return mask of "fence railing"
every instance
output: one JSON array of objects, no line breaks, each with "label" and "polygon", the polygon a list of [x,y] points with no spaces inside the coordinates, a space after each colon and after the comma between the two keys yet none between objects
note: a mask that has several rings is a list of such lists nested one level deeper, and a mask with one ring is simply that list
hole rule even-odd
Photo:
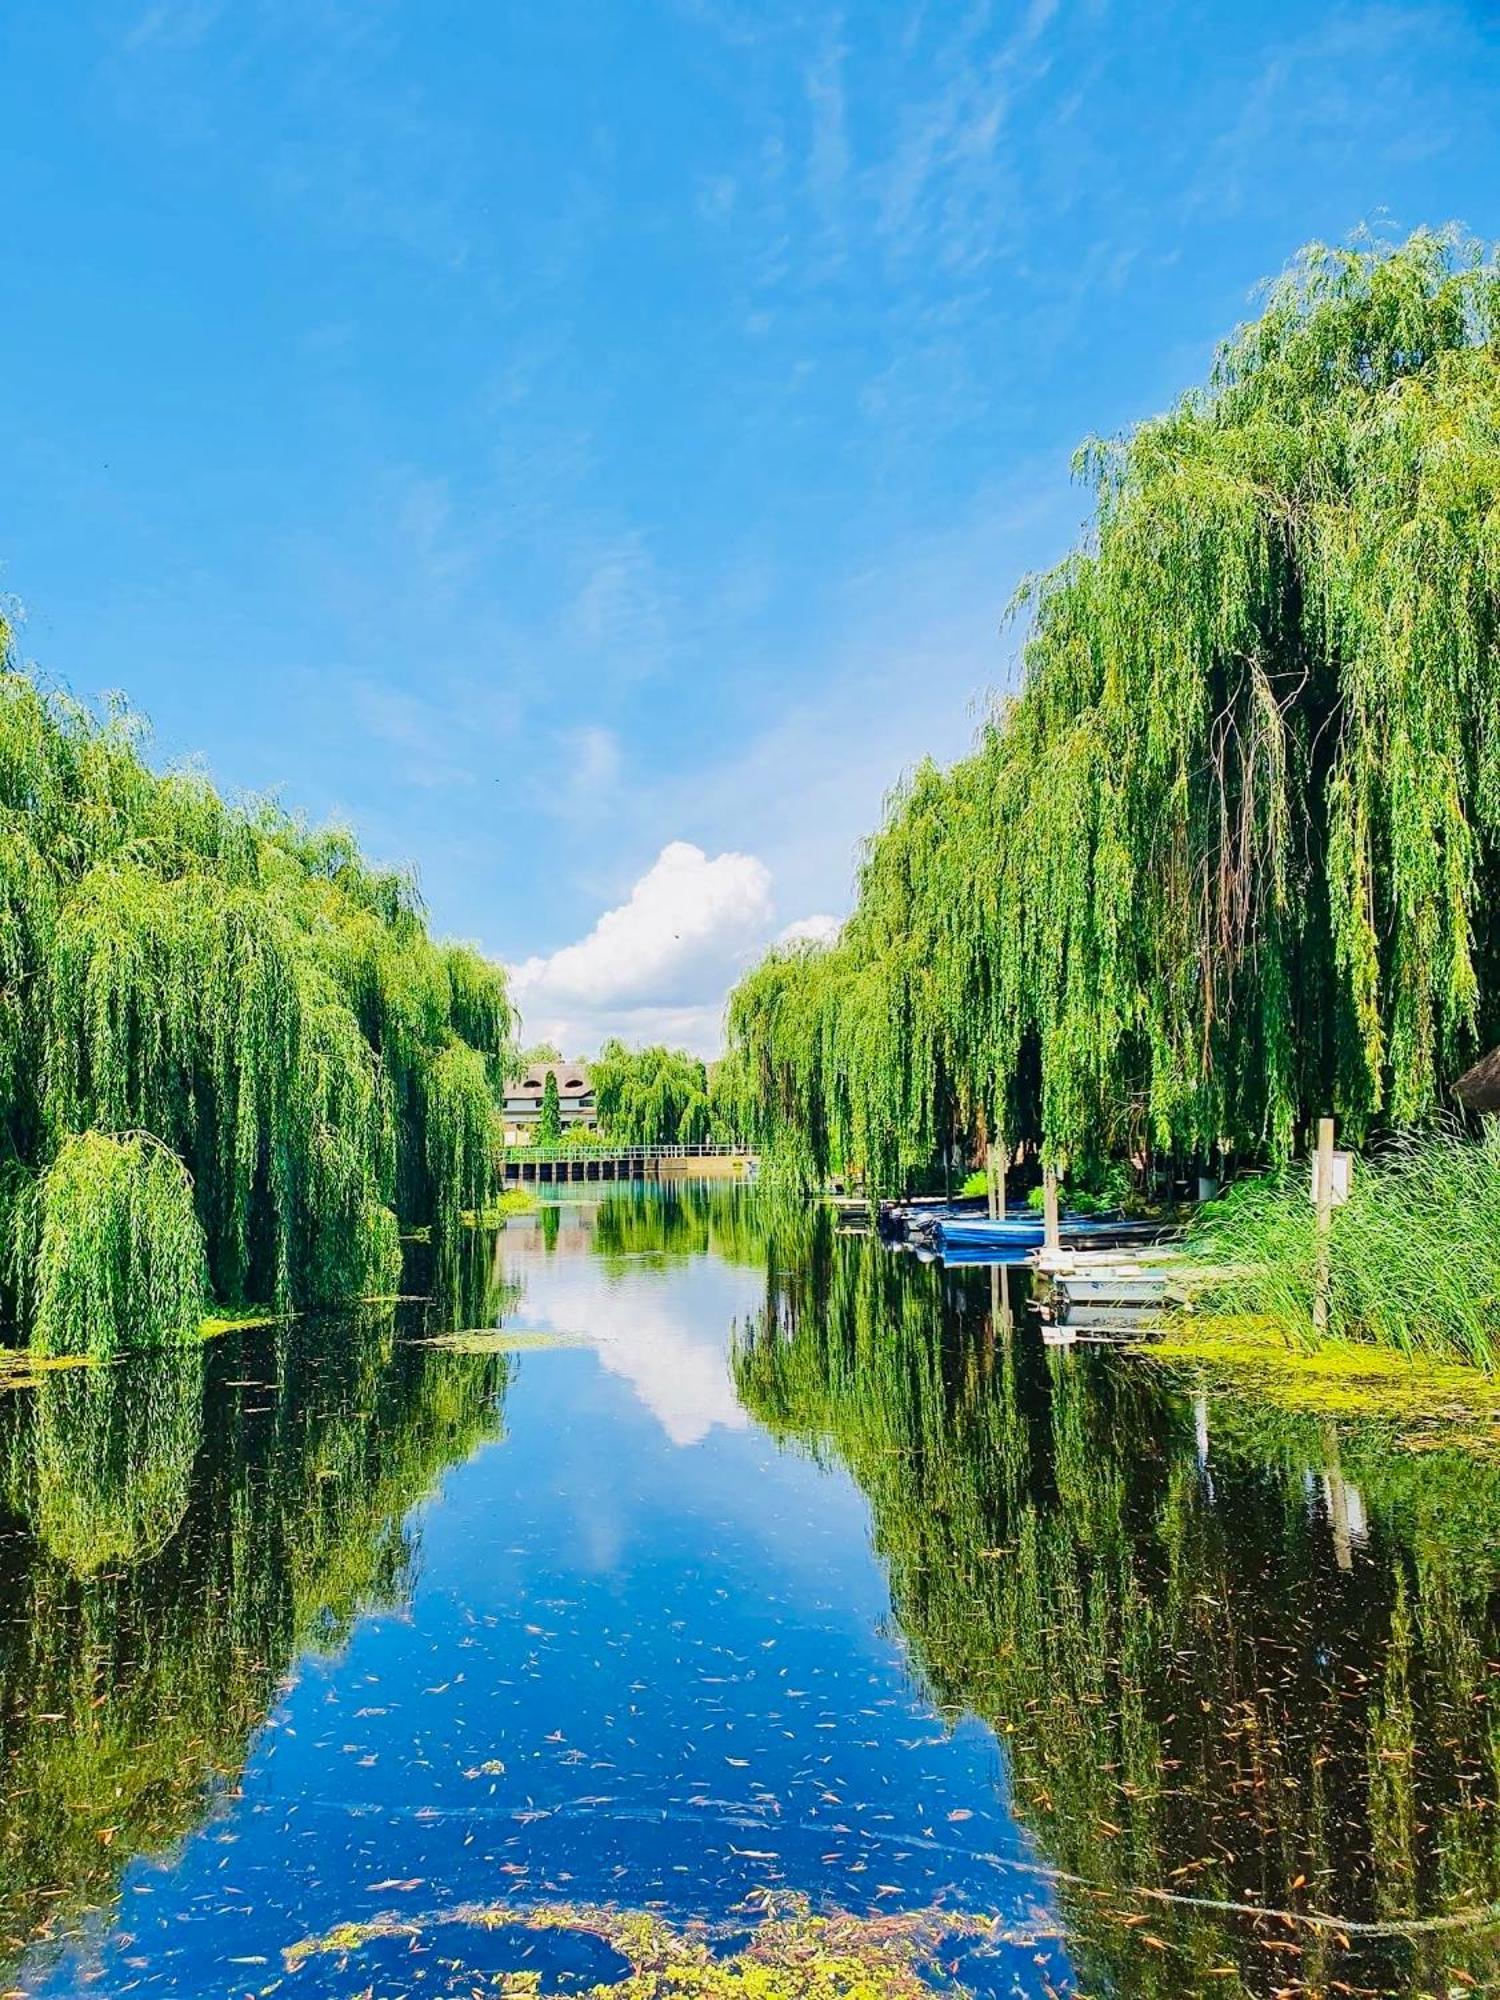
[{"label": "fence railing", "polygon": [[546,1147],[513,1145],[503,1149],[508,1160],[553,1161],[604,1158],[629,1161],[671,1158],[752,1157],[751,1148],[738,1144],[708,1142],[643,1146],[618,1145],[605,1140],[591,1139],[587,1143],[554,1145]]}]

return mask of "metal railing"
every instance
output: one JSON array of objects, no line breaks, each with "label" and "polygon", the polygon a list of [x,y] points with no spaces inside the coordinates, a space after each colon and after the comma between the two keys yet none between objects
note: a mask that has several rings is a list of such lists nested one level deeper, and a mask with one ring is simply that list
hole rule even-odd
[{"label": "metal railing", "polygon": [[509,1146],[503,1150],[506,1160],[535,1161],[563,1161],[597,1159],[640,1161],[676,1158],[754,1157],[750,1148],[732,1143],[707,1142],[637,1146],[617,1145],[607,1141],[590,1140],[586,1143],[570,1145],[566,1143],[547,1147]]}]

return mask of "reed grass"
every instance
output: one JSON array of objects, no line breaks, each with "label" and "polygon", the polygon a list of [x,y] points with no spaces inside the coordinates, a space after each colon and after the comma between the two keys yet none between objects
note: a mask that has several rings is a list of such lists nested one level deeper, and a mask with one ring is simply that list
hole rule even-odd
[{"label": "reed grass", "polygon": [[[1459,1361],[1493,1372],[1500,1363],[1500,1126],[1488,1125],[1477,1141],[1456,1127],[1443,1126],[1393,1142],[1374,1157],[1355,1161],[1348,1202],[1333,1210],[1329,1248],[1329,1336],[1393,1349],[1413,1358]],[[1316,1218],[1305,1164],[1239,1184],[1204,1211],[1187,1236],[1188,1255],[1207,1273],[1195,1292],[1195,1307],[1255,1316],[1295,1345],[1311,1345],[1317,1250]]]}]

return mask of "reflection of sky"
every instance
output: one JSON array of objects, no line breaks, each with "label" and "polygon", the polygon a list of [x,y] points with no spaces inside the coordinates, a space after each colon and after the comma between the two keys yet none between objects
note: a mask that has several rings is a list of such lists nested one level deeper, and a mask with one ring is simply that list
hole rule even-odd
[{"label": "reflection of sky", "polygon": [[764,1274],[706,1257],[686,1258],[663,1270],[643,1256],[619,1260],[607,1268],[587,1253],[589,1234],[565,1213],[556,1249],[548,1254],[537,1231],[508,1229],[502,1249],[507,1275],[525,1285],[518,1314],[527,1329],[584,1340],[596,1349],[605,1368],[626,1380],[675,1445],[696,1445],[716,1426],[741,1429],[749,1422],[735,1395],[726,1361],[725,1339],[730,1323],[752,1312],[764,1297]]},{"label": "reflection of sky", "polygon": [[[969,1720],[950,1728],[913,1685],[860,1490],[842,1471],[780,1447],[732,1405],[723,1349],[731,1320],[758,1302],[765,1279],[709,1256],[655,1270],[638,1258],[604,1266],[537,1240],[506,1263],[527,1283],[521,1323],[553,1322],[590,1346],[519,1354],[506,1396],[506,1435],[452,1470],[411,1522],[419,1553],[409,1605],[362,1619],[337,1655],[304,1657],[252,1750],[240,1785],[177,1852],[129,1864],[117,1923],[101,1927],[96,1954],[34,1969],[29,1991],[236,1996],[270,1991],[295,1940],[387,1912],[416,1916],[473,1902],[600,1901],[726,1920],[762,1887],[794,1889],[861,1912],[949,1903],[1000,1915],[1022,1935],[997,1944],[978,1995],[1068,1991],[1069,1973],[1029,1841],[1011,1818],[1005,1760],[989,1730]],[[300,2000],[347,2000],[370,1989],[371,1964],[359,1956],[310,1960],[285,1985]],[[373,1989],[457,1994],[435,1961],[452,1938],[399,1964],[422,1982]]]}]

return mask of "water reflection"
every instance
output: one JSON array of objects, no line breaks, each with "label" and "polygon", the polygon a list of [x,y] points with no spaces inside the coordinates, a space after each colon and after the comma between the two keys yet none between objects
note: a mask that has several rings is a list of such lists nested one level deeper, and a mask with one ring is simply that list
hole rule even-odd
[{"label": "water reflection", "polygon": [[[802,1267],[777,1279],[735,1354],[738,1389],[761,1420],[814,1453],[837,1453],[868,1495],[898,1621],[939,1704],[989,1721],[1007,1748],[1013,1803],[1055,1866],[1081,1986],[1132,1994],[1301,1990],[1446,1991],[1500,1976],[1491,1907],[1500,1893],[1500,1664],[1500,1468],[1450,1454],[1412,1452],[1371,1424],[1334,1430],[1242,1404],[1168,1395],[1140,1363],[1085,1351],[1062,1354],[1002,1329],[984,1286],[822,1235]],[[1264,1909],[1334,1914],[1333,1924],[1254,1915]]]},{"label": "water reflection", "polygon": [[[704,1187],[562,1201],[407,1277],[431,1304],[384,1305],[102,1369],[59,1373],[0,1401],[0,1750],[0,1914],[22,1991],[468,1993],[517,1972],[558,1993],[619,1976],[629,1912],[741,1948],[763,1892],[806,1897],[860,1934],[940,1938],[948,1977],[976,1996],[1462,1992],[1500,1980],[1490,1908],[1500,1894],[1500,1468],[1485,1458],[1411,1449],[1378,1425],[1305,1423],[1161,1379],[1135,1360],[1042,1348],[1019,1300],[983,1271],[950,1274],[834,1232],[817,1214]],[[83,1933],[87,1948],[60,1958],[24,1946]],[[473,1349],[430,1344],[452,1327],[477,1333]],[[413,1510],[445,1473],[442,1508]]]},{"label": "water reflection", "polygon": [[304,1648],[336,1646],[369,1607],[396,1602],[407,1587],[412,1549],[402,1521],[439,1469],[497,1430],[506,1363],[498,1357],[441,1356],[398,1343],[394,1308],[344,1315],[335,1325],[303,1321],[206,1349],[156,1351],[118,1366],[46,1374],[34,1390],[0,1398],[0,1458],[6,1519],[0,1537],[0,1745],[6,1770],[0,1808],[0,1916],[12,1951],[32,1938],[67,1936],[86,1912],[111,1902],[121,1870],[134,1854],[161,1852],[199,1820],[217,1788],[233,1782],[289,1664]]},{"label": "water reflection", "polygon": [[517,1219],[505,1231],[502,1251],[507,1271],[517,1283],[519,1324],[529,1331],[592,1347],[604,1368],[626,1381],[675,1446],[697,1446],[717,1427],[740,1431],[750,1422],[724,1363],[724,1320],[754,1311],[764,1291],[761,1237],[745,1200],[733,1190],[659,1188],[550,1205],[534,1217]]}]

